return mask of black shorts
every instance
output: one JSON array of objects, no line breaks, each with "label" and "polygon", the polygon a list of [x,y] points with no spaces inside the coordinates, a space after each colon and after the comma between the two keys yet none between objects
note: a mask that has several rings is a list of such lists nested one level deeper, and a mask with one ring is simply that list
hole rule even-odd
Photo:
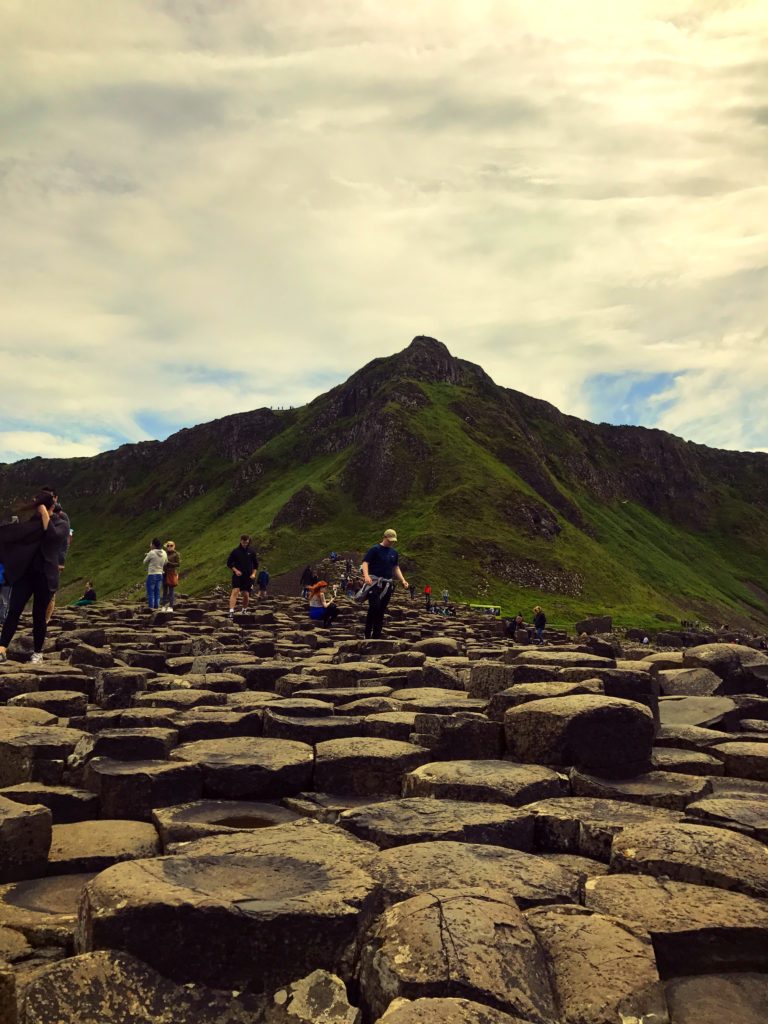
[{"label": "black shorts", "polygon": [[233,573],[232,580],[232,588],[241,590],[243,592],[250,592],[253,588],[254,580],[249,576],[244,575],[238,576]]}]

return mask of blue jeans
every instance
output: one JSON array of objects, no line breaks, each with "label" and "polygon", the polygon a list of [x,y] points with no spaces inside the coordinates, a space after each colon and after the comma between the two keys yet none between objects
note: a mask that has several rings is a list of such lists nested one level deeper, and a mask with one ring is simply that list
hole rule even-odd
[{"label": "blue jeans", "polygon": [[163,574],[152,574],[147,576],[146,581],[146,589],[149,607],[151,609],[159,608],[161,587],[163,578]]},{"label": "blue jeans", "polygon": [[543,642],[543,635],[544,627],[536,627],[536,636],[539,642]]}]

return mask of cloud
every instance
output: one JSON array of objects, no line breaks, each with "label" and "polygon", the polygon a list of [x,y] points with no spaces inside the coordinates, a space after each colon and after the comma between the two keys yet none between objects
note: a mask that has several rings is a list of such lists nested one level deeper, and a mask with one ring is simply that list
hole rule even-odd
[{"label": "cloud", "polygon": [[[651,0],[623,7],[597,0],[576,6],[459,0],[361,5],[355,0],[279,4],[276,0],[111,3],[5,0],[0,15],[0,215],[3,225],[0,459],[59,453],[68,445],[110,446],[259,405],[299,405],[372,358],[399,350],[417,333],[436,335],[457,355],[481,363],[500,384],[539,396],[576,415],[621,421],[630,393],[632,417],[717,446],[766,448],[768,421],[754,403],[768,381],[765,347],[768,200],[764,107],[768,13],[760,1]],[[662,380],[661,391],[644,395],[637,381]]]}]

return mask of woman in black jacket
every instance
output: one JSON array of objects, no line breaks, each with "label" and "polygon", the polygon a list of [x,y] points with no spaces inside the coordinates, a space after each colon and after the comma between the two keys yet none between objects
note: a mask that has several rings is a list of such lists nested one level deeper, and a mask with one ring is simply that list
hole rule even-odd
[{"label": "woman in black jacket", "polygon": [[46,609],[59,584],[59,552],[63,541],[69,532],[68,524],[54,509],[54,498],[49,492],[41,492],[27,508],[35,510],[29,520],[0,527],[0,548],[7,581],[12,587],[8,610],[0,638],[0,662],[7,661],[7,648],[16,632],[20,617],[30,598],[33,598],[33,653],[31,661],[36,664],[43,660],[42,652],[47,632]]}]

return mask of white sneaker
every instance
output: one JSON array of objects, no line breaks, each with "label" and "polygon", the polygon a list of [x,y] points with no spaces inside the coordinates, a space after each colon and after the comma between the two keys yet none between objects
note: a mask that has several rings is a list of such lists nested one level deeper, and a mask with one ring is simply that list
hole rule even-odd
[{"label": "white sneaker", "polygon": [[235,612],[233,609],[230,609],[228,613],[228,615],[230,618],[234,618]]},{"label": "white sneaker", "polygon": [[42,663],[44,659],[43,654],[39,652],[36,652],[31,655],[30,662],[33,664],[38,664]]}]

